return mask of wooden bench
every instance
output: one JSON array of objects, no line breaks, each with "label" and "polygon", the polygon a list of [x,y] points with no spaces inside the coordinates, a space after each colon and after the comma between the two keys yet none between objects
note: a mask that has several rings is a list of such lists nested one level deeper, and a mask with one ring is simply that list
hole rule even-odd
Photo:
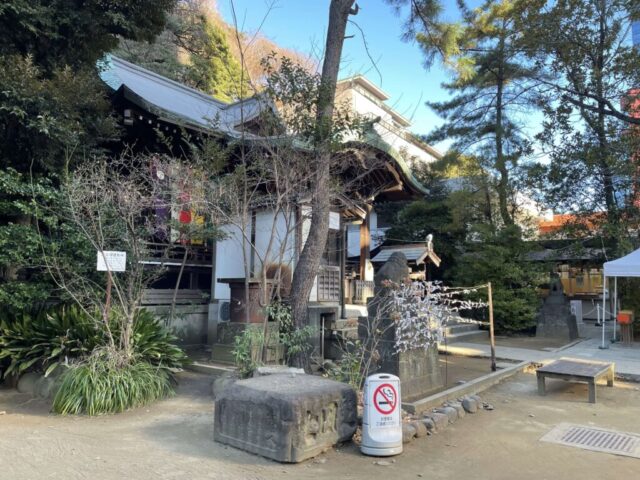
[{"label": "wooden bench", "polygon": [[538,393],[541,395],[546,395],[545,378],[556,378],[574,382],[587,383],[589,388],[589,403],[596,403],[596,382],[605,376],[607,380],[607,386],[612,387],[614,380],[614,363],[597,362],[569,359],[560,359],[538,369],[537,370]]}]

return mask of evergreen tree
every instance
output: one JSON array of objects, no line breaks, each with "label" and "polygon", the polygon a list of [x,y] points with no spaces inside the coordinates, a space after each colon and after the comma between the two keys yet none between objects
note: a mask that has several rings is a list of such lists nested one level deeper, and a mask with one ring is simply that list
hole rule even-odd
[{"label": "evergreen tree", "polygon": [[391,214],[390,227],[385,236],[387,243],[424,242],[428,234],[434,234],[434,248],[443,261],[435,276],[452,280],[457,262],[474,225],[485,223],[491,224],[493,202],[487,181],[487,176],[474,158],[455,153],[429,165],[429,169],[423,169],[416,172],[421,183],[427,187],[430,193],[426,198],[405,204],[398,210],[397,201],[375,207],[379,215]]},{"label": "evergreen tree", "polygon": [[470,286],[484,284],[490,280],[493,290],[494,321],[498,332],[509,334],[532,330],[535,325],[535,318],[540,302],[536,289],[545,280],[541,270],[531,263],[526,261],[527,246],[521,239],[522,232],[515,225],[504,228],[498,231],[485,224],[474,226],[470,239],[464,246],[465,253],[459,258],[453,273],[454,283],[461,286]]},{"label": "evergreen tree", "polygon": [[[117,130],[105,89],[97,74],[96,61],[117,45],[119,38],[151,39],[163,28],[167,10],[173,7],[175,0],[121,0],[117,1],[43,0],[5,0],[0,5],[0,169],[0,303],[5,306],[23,307],[50,296],[55,287],[47,276],[43,274],[42,243],[59,244],[62,240],[73,243],[74,233],[63,228],[63,218],[43,218],[35,215],[34,202],[44,202],[52,211],[56,211],[57,178],[71,169],[76,161],[102,152],[102,148],[117,137]],[[78,245],[68,247],[68,251],[81,256]]]},{"label": "evergreen tree", "polygon": [[167,12],[175,5],[176,0],[124,0],[112,1],[90,0],[4,0],[0,5],[0,56],[10,55],[31,56],[34,64],[42,68],[47,72],[66,66],[76,69],[93,65],[104,53],[112,50],[117,46],[119,38],[128,38],[138,40],[152,40],[164,27]]},{"label": "evergreen tree", "polygon": [[122,42],[120,47],[115,53],[123,58],[184,84],[206,92],[221,100],[230,102],[253,94],[249,84],[248,76],[231,50],[227,36],[228,30],[215,12],[210,10],[200,2],[181,1],[169,17],[166,29],[152,43],[131,40]]},{"label": "evergreen tree", "polygon": [[[577,213],[597,226],[604,238],[626,251],[636,242],[639,223],[637,195],[637,155],[640,145],[637,134],[640,121],[637,108],[640,97],[640,52],[632,47],[630,40],[630,20],[640,17],[640,3],[629,0],[558,0],[550,3],[532,18],[531,27],[526,38],[529,55],[545,70],[541,78],[545,87],[541,99],[545,115],[544,129],[538,138],[549,153],[550,162],[531,168],[531,183],[543,193],[542,198],[557,210]],[[594,212],[607,212],[604,216],[592,216]]]},{"label": "evergreen tree", "polygon": [[523,114],[530,110],[532,86],[535,70],[523,54],[521,40],[532,2],[487,0],[477,9],[468,9],[463,2],[459,2],[463,21],[456,25],[442,24],[436,32],[421,31],[415,36],[429,59],[438,51],[442,52],[444,61],[453,67],[454,79],[443,85],[452,95],[452,99],[442,102],[430,102],[429,106],[445,119],[445,123],[428,136],[428,141],[454,140],[454,148],[463,152],[472,153],[483,160],[483,167],[495,175],[495,189],[497,194],[501,221],[505,226],[514,224],[515,207],[512,172],[516,170],[520,160],[531,152],[531,145],[523,131]]}]

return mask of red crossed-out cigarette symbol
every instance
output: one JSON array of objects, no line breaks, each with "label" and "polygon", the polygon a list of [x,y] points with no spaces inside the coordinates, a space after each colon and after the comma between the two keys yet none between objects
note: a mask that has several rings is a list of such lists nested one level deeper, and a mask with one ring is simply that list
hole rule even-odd
[{"label": "red crossed-out cigarette symbol", "polygon": [[397,403],[397,393],[394,387],[390,384],[386,383],[378,386],[374,392],[373,401],[375,407],[378,412],[384,415],[391,414],[395,410]]}]

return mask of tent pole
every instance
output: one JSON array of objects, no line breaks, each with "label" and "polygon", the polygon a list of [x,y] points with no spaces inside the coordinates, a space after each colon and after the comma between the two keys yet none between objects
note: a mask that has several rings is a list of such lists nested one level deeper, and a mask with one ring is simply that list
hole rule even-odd
[{"label": "tent pole", "polygon": [[618,276],[614,277],[614,301],[613,306],[614,304],[613,313],[614,317],[613,330],[613,342],[615,343],[617,340],[617,312],[618,314],[617,307],[618,292],[617,287],[617,277]]},{"label": "tent pole", "polygon": [[602,305],[603,303],[602,312],[602,345],[598,348],[603,349],[608,348],[605,342],[605,334],[606,316],[606,312],[605,308],[606,304],[606,293],[607,277],[603,275],[603,284]]}]

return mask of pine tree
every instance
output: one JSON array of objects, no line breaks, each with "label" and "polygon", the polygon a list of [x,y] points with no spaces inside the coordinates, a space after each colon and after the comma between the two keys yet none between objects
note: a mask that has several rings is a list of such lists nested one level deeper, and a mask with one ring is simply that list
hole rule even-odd
[{"label": "pine tree", "polygon": [[534,66],[527,62],[522,49],[521,40],[532,3],[515,0],[488,0],[478,8],[471,11],[460,1],[462,20],[457,24],[439,23],[436,30],[418,32],[416,38],[428,58],[432,58],[435,52],[441,52],[443,61],[452,67],[454,79],[442,86],[452,94],[451,100],[427,103],[430,107],[445,119],[445,124],[428,135],[428,141],[454,140],[453,147],[461,152],[472,153],[483,161],[484,167],[495,175],[495,189],[497,193],[501,221],[505,226],[514,224],[515,205],[512,199],[514,193],[512,172],[517,169],[520,160],[531,152],[531,144],[523,133],[522,113],[526,113],[531,107],[535,70]]}]

